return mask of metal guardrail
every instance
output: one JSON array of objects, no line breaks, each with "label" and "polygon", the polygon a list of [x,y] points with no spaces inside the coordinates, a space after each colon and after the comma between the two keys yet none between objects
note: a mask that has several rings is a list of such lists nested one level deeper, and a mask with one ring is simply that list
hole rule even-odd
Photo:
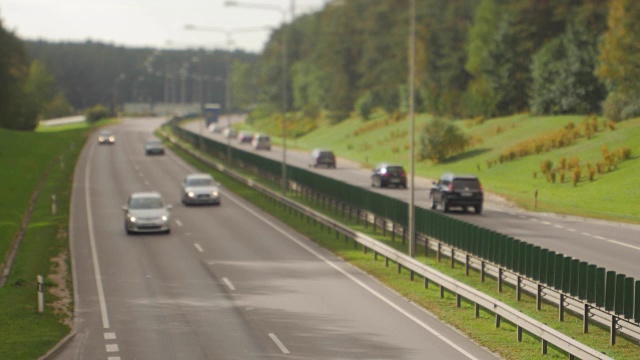
[{"label": "metal guardrail", "polygon": [[340,223],[307,207],[285,197],[278,193],[244,178],[240,175],[206,158],[186,147],[172,137],[164,135],[167,139],[182,150],[206,164],[282,203],[294,210],[342,234],[363,246],[388,259],[397,263],[399,267],[403,267],[410,270],[412,274],[416,273],[433,282],[437,283],[441,288],[441,293],[445,289],[455,294],[459,305],[461,297],[474,303],[477,316],[480,307],[495,313],[497,327],[500,323],[500,319],[504,319],[516,325],[519,340],[524,330],[541,339],[542,345],[542,352],[546,354],[547,344],[551,344],[568,353],[570,358],[577,357],[584,359],[611,359],[611,358],[553,329],[546,325],[523,314],[519,311],[469,286],[443,274],[418,261]]}]

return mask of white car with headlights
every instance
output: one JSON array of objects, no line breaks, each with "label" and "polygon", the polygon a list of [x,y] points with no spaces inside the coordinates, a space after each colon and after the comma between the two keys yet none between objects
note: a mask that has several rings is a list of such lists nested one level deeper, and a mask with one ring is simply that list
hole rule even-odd
[{"label": "white car with headlights", "polygon": [[187,205],[194,204],[208,204],[221,205],[220,183],[219,185],[210,174],[204,173],[196,173],[194,174],[190,174],[186,176],[182,183],[181,197],[183,204]]},{"label": "white car with headlights", "polygon": [[122,208],[125,212],[125,217],[124,222],[125,231],[129,234],[136,232],[159,232],[170,233],[170,215],[169,210],[172,205],[165,205],[159,192],[135,192],[130,195],[126,203]]}]

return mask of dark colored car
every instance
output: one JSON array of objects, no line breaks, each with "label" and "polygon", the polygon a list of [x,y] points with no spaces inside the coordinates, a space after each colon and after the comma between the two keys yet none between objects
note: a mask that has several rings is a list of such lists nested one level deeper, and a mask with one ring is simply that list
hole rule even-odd
[{"label": "dark colored car", "polygon": [[336,160],[335,155],[332,151],[328,150],[319,149],[315,149],[310,153],[310,158],[309,167],[317,167],[322,165],[328,168],[336,168]]},{"label": "dark colored car", "polygon": [[373,171],[371,178],[371,187],[387,187],[393,185],[399,187],[407,188],[407,182],[406,173],[403,167],[399,165],[383,164],[378,165]]},{"label": "dark colored car", "polygon": [[238,134],[238,138],[237,138],[240,143],[251,144],[253,139],[253,135],[251,133],[245,132],[241,132]]},{"label": "dark colored car", "polygon": [[165,151],[164,145],[163,144],[160,140],[156,139],[151,139],[146,142],[144,146],[146,155],[164,155]]},{"label": "dark colored car", "polygon": [[459,175],[448,173],[442,176],[437,183],[434,181],[430,194],[431,209],[436,209],[440,206],[446,212],[450,211],[450,207],[459,207],[466,211],[472,206],[477,214],[481,214],[483,207],[483,190],[479,179],[473,175]]}]

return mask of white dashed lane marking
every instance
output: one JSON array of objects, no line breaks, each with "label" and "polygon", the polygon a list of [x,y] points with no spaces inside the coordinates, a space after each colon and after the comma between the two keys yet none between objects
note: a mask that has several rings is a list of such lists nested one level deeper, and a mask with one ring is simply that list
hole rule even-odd
[{"label": "white dashed lane marking", "polygon": [[275,334],[271,333],[268,334],[268,335],[274,342],[282,352],[283,354],[287,354],[291,353],[289,351],[284,345],[277,337]]},{"label": "white dashed lane marking", "polygon": [[119,350],[119,348],[117,344],[107,344],[106,347],[106,351],[109,352],[118,352]]},{"label": "white dashed lane marking", "polygon": [[108,333],[104,333],[104,339],[107,340],[115,340],[116,338],[116,334],[112,332],[106,332]]},{"label": "white dashed lane marking", "polygon": [[231,283],[229,279],[225,277],[226,278],[222,278],[223,282],[226,284],[229,289],[233,291],[234,289],[235,291],[235,288],[233,284]]},{"label": "white dashed lane marking", "polygon": [[[596,239],[609,242],[615,244],[640,251],[640,247],[632,245],[619,241],[592,234],[586,232],[582,232],[579,234],[586,236]],[[529,218],[522,215],[518,216],[523,219],[528,219],[532,221],[539,222],[543,224],[552,226],[559,229],[564,229],[570,232],[579,232],[575,229],[571,228],[565,228],[564,226],[557,224],[553,224],[549,222],[540,220],[536,218]]]},{"label": "white dashed lane marking", "polygon": [[201,253],[205,252],[204,251],[200,244],[196,243],[194,243],[194,247]]}]

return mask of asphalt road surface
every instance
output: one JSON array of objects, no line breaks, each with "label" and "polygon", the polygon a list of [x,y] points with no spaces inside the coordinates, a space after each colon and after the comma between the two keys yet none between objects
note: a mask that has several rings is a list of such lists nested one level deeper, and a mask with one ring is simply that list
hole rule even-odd
[{"label": "asphalt road surface", "polygon": [[[56,359],[285,359],[492,359],[496,357],[385,287],[231,193],[223,192],[221,206],[184,206],[180,203],[179,184],[183,177],[194,170],[169,151],[165,156],[145,156],[142,145],[162,120],[147,118],[124,121],[111,127],[116,137],[116,145],[100,145],[91,138],[77,163],[72,196],[71,240],[76,300],[76,336],[57,354]],[[125,235],[122,206],[131,191],[158,190],[172,206],[172,234]]]},{"label": "asphalt road surface", "polygon": [[[640,268],[637,264],[640,253],[640,226],[636,225],[546,213],[530,212],[519,209],[494,195],[485,194],[485,203],[482,215],[453,210],[449,215],[463,220],[566,255],[640,280]],[[326,176],[335,178],[347,183],[361,186],[377,192],[408,201],[410,192],[404,189],[386,188],[371,188],[371,170],[363,168],[358,163],[338,158],[337,169],[308,168],[309,152],[288,148],[286,156],[287,164],[307,168]],[[431,186],[431,180],[416,177],[415,195],[416,205],[425,208],[429,207],[428,197]],[[220,134],[214,134],[203,129],[200,122],[190,122],[185,125],[186,129],[227,143],[227,140]],[[262,155],[280,161],[283,157],[281,147],[273,146],[271,151],[258,151]],[[253,151],[249,145],[231,141],[231,145],[247,150]],[[227,125],[226,120],[222,119],[220,124]]]}]

